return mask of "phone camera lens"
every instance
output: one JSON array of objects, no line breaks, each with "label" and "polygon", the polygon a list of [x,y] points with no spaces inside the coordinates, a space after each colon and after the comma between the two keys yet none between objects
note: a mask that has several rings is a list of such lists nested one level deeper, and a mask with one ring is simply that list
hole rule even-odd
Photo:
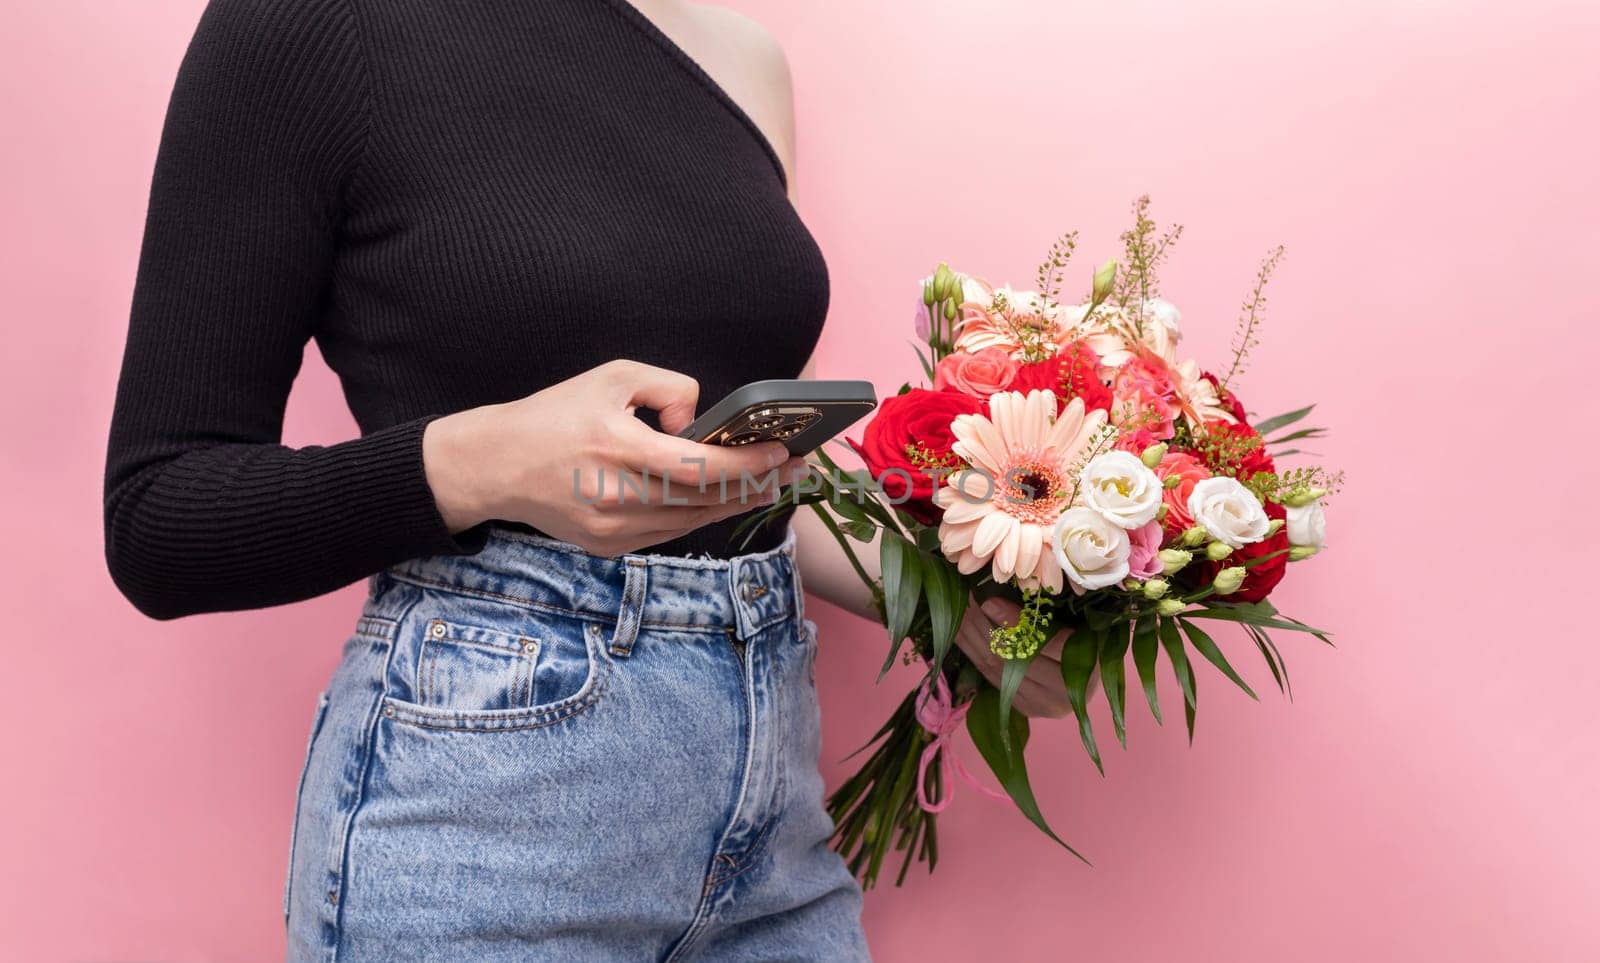
[{"label": "phone camera lens", "polygon": [[807,425],[803,423],[793,423],[776,429],[771,433],[775,438],[782,439],[788,439],[797,436],[806,430]]},{"label": "phone camera lens", "polygon": [[748,420],[748,428],[755,431],[762,431],[773,428],[782,423],[784,419],[781,415],[768,413],[752,414]]},{"label": "phone camera lens", "polygon": [[752,431],[745,431],[729,436],[724,443],[729,446],[744,446],[761,440],[763,436],[760,433]]}]

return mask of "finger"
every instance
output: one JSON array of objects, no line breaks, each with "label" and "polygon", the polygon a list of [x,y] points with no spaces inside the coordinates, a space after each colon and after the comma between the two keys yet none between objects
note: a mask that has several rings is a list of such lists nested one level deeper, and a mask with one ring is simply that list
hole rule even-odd
[{"label": "finger", "polygon": [[656,411],[663,431],[674,435],[686,428],[693,420],[698,398],[699,385],[695,379],[679,372],[631,361],[611,362],[610,373],[614,383],[631,415],[632,408],[642,406]]},{"label": "finger", "polygon": [[[591,499],[601,510],[615,511],[637,507],[658,508],[697,507],[738,503],[739,492],[737,485],[729,486],[725,493],[716,483],[704,485],[679,482],[653,473],[640,475],[626,469],[617,472],[614,490],[610,485],[599,500]],[[745,502],[746,508],[770,500],[776,489],[770,486],[765,492],[759,493],[752,490]]]},{"label": "finger", "polygon": [[703,444],[653,430],[634,418],[631,424],[620,427],[625,445],[620,457],[624,465],[634,470],[672,478],[675,483],[736,491],[742,488],[752,490],[764,486],[777,489],[777,476],[772,474],[790,458],[785,445],[775,442],[739,447],[728,447]]}]

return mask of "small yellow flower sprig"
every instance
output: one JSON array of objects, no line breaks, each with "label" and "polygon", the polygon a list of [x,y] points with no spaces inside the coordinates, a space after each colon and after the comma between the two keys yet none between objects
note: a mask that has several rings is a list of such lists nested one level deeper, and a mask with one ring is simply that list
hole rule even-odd
[{"label": "small yellow flower sprig", "polygon": [[1050,598],[1045,592],[1024,591],[1021,612],[1016,625],[996,627],[990,634],[990,649],[996,655],[1006,660],[1027,659],[1037,653],[1047,640],[1045,632],[1049,620]]}]

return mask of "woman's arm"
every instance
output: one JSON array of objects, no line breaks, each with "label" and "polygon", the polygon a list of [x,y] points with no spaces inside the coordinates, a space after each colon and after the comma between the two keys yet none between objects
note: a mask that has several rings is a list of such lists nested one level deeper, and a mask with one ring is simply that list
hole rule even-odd
[{"label": "woman's arm", "polygon": [[[104,505],[107,564],[118,587],[145,613],[157,617],[271,605],[319,595],[410,557],[476,551],[484,535],[473,528],[489,518],[525,522],[590,550],[612,555],[667,540],[750,507],[693,490],[700,471],[682,459],[702,459],[708,476],[762,475],[788,456],[781,444],[724,450],[672,437],[694,414],[699,386],[684,375],[629,362],[607,364],[518,401],[410,421],[342,444],[294,449],[280,444],[284,407],[307,341],[317,330],[332,282],[345,198],[362,171],[371,91],[348,0],[212,0],[197,28],[174,87],[153,178],[146,227],[108,450]],[[674,474],[674,503],[580,499],[572,489],[575,469],[585,478]],[[632,415],[635,405],[658,410],[667,433],[653,431]]]},{"label": "woman's arm", "polygon": [[424,422],[402,424],[344,444],[294,450],[278,444],[287,394],[318,321],[330,279],[343,194],[365,146],[367,78],[352,27],[339,0],[312,3],[212,0],[197,26],[172,92],[152,180],[147,218],[109,444],[104,502],[107,561],[117,586],[145,613],[159,617],[288,601],[343,585],[407,555],[460,551],[472,546],[451,536],[435,508],[420,458]]}]

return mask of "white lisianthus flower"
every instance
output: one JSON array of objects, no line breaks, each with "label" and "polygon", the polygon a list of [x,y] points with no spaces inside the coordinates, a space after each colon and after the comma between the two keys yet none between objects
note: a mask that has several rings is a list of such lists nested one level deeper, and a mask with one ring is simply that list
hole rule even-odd
[{"label": "white lisianthus flower", "polygon": [[1192,517],[1215,540],[1235,549],[1259,541],[1267,535],[1270,521],[1260,501],[1236,479],[1218,475],[1196,483],[1189,497],[1187,506]]},{"label": "white lisianthus flower", "polygon": [[1320,549],[1325,545],[1326,529],[1324,512],[1320,501],[1312,501],[1303,505],[1291,505],[1286,507],[1286,529],[1290,544],[1294,546],[1302,546]]},{"label": "white lisianthus flower", "polygon": [[1144,300],[1143,306],[1145,318],[1158,322],[1175,343],[1181,339],[1181,315],[1178,309],[1171,303],[1158,298]]},{"label": "white lisianthus flower", "polygon": [[1127,530],[1112,524],[1096,510],[1079,505],[1062,512],[1053,529],[1053,553],[1068,581],[1078,590],[1094,590],[1118,584],[1128,576],[1131,545]]},{"label": "white lisianthus flower", "polygon": [[1120,528],[1131,530],[1142,527],[1154,519],[1162,504],[1163,482],[1136,456],[1128,452],[1117,450],[1098,455],[1089,462],[1080,476],[1080,492],[1083,503]]}]

